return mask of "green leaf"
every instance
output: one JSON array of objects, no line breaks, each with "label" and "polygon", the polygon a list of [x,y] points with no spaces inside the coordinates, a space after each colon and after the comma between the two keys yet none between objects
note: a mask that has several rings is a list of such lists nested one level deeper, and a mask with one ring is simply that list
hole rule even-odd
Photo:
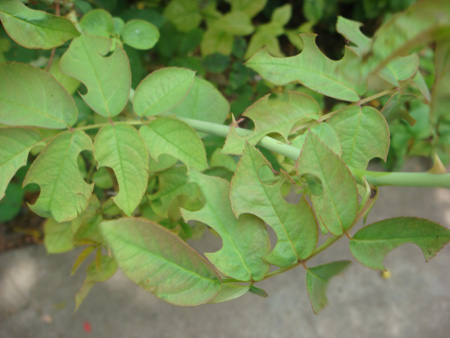
[{"label": "green leaf", "polygon": [[167,114],[174,114],[180,117],[189,118],[204,121],[222,124],[225,120],[230,110],[230,105],[224,96],[209,82],[203,79],[196,77],[191,89],[183,101],[168,112]]},{"label": "green leaf", "polygon": [[397,56],[401,56],[407,54],[412,48],[423,45],[431,41],[443,38],[450,35],[450,3],[446,0],[432,0],[428,1],[419,1],[404,11],[395,15],[381,26],[373,36],[372,51],[371,56],[366,60],[371,72],[377,71],[381,69]]},{"label": "green leaf", "polygon": [[151,156],[156,160],[163,154],[167,154],[179,159],[189,167],[199,170],[203,170],[207,168],[206,154],[203,143],[195,130],[183,122],[172,118],[158,118],[146,126],[140,127],[140,133],[144,141]]},{"label": "green leaf", "polygon": [[244,213],[251,213],[260,218],[266,223],[273,228],[277,236],[277,242],[272,252],[265,259],[270,263],[282,267],[287,267],[307,258],[315,249],[318,238],[318,231],[315,216],[307,201],[303,197],[297,205],[286,202],[281,194],[280,190],[285,181],[280,178],[275,184],[265,184],[259,175],[260,170],[267,166],[271,168],[270,164],[257,149],[247,144],[243,155],[231,183],[230,201],[234,214],[238,217]]},{"label": "green leaf", "polygon": [[217,31],[224,32],[234,36],[243,36],[248,35],[252,33],[254,29],[251,22],[249,16],[242,12],[237,11],[233,11],[226,14],[212,23],[209,28]]},{"label": "green leaf", "polygon": [[358,208],[358,194],[355,181],[352,175],[341,159],[324,144],[319,139],[314,133],[309,132],[299,158],[298,163],[298,167],[299,175],[310,174],[317,176],[322,181],[323,195],[318,197],[313,196],[312,200],[317,217],[330,232],[335,235],[340,235],[351,226],[356,216]]},{"label": "green leaf", "polygon": [[290,4],[286,4],[286,5],[279,7],[274,10],[272,15],[271,22],[272,25],[276,25],[282,27],[286,25],[289,21],[291,17],[292,13],[292,7]]},{"label": "green leaf", "polygon": [[439,250],[450,241],[450,230],[434,222],[425,219],[405,217],[398,217],[377,222],[363,228],[354,235],[350,241],[350,249],[353,256],[362,264],[370,268],[378,270],[385,270],[383,263],[385,256],[394,249],[403,244],[412,243],[420,247],[427,261],[436,255]]},{"label": "green leaf", "polygon": [[256,71],[265,79],[277,85],[283,85],[293,82],[298,82],[307,87],[319,93],[338,99],[354,102],[359,100],[361,95],[366,91],[367,84],[361,77],[358,69],[352,66],[356,60],[356,55],[347,49],[343,58],[338,61],[328,59],[318,48],[315,42],[315,34],[301,34],[304,45],[303,52],[295,56],[283,58],[275,58],[269,55],[265,49],[255,54],[246,64],[249,67]]},{"label": "green leaf", "polygon": [[438,121],[445,116],[448,116],[450,101],[449,89],[450,77],[450,38],[439,41],[436,46],[435,57],[434,64],[435,62],[435,73],[436,75],[432,91],[430,111],[430,115],[433,121]]},{"label": "green leaf", "polygon": [[94,141],[95,157],[98,163],[98,167],[112,167],[119,185],[119,191],[113,199],[117,206],[129,216],[130,216],[139,204],[143,196],[146,189],[148,177],[148,154],[144,143],[136,129],[130,126],[122,124],[108,125],[101,128]]},{"label": "green leaf", "polygon": [[60,64],[60,58],[55,58],[53,61],[49,70],[49,72],[65,89],[70,95],[73,95],[76,91],[80,85],[80,82],[72,77],[68,76],[67,75],[62,73],[59,66]]},{"label": "green leaf", "polygon": [[27,48],[50,49],[60,46],[69,40],[78,36],[79,34],[75,27],[70,21],[65,18],[49,14],[45,12],[31,9],[27,7],[19,0],[2,0],[0,3],[0,18],[6,31],[11,38],[20,45]]},{"label": "green leaf", "polygon": [[21,128],[0,128],[0,135],[0,201],[5,195],[5,191],[9,183],[16,173],[19,168],[26,165],[29,153],[34,147],[43,144],[41,135],[36,130]]},{"label": "green leaf", "polygon": [[201,52],[203,57],[216,53],[220,53],[224,55],[230,55],[232,52],[234,39],[233,35],[229,33],[213,27],[207,30],[204,35],[201,44]]},{"label": "green leaf", "polygon": [[6,197],[0,201],[0,223],[7,222],[12,220],[21,212],[23,202],[24,192],[20,184],[16,183],[10,183],[7,187],[4,196]]},{"label": "green leaf", "polygon": [[187,32],[199,26],[202,20],[199,7],[197,1],[189,0],[173,0],[165,7],[163,15],[167,18],[176,26],[178,30],[183,32]]},{"label": "green leaf", "polygon": [[[329,124],[325,123],[321,123],[312,126],[307,130],[313,133],[325,144],[337,155],[340,157],[342,156],[342,149],[341,142],[337,133],[335,129]],[[306,140],[308,133],[306,132],[291,140],[291,145],[301,150]]]},{"label": "green leaf", "polygon": [[137,115],[142,116],[151,116],[165,113],[172,109],[182,101],[186,97],[194,83],[195,72],[191,70],[183,68],[164,68],[153,72],[144,79],[139,85],[136,90],[133,101],[133,107]]},{"label": "green leaf", "polygon": [[232,278],[243,281],[247,281],[252,280],[257,281],[262,279],[268,272],[270,265],[262,259],[269,253],[270,249],[268,233],[261,220],[252,215],[242,215],[240,219],[236,219],[231,208],[229,197],[229,192],[230,186],[228,182],[218,177],[207,176],[197,172],[190,172],[190,181],[197,183],[205,199],[205,204],[203,208],[193,212],[182,209],[182,215],[186,222],[190,220],[196,220],[204,223],[216,231],[222,239],[223,244],[221,249],[217,252],[204,254],[222,273]]},{"label": "green leaf", "polygon": [[306,284],[308,293],[314,313],[318,313],[328,304],[328,300],[326,296],[326,290],[330,279],[339,274],[351,264],[351,261],[338,261],[329,263],[307,269],[306,278]]},{"label": "green leaf", "polygon": [[244,58],[247,59],[251,57],[263,47],[267,47],[267,51],[272,55],[279,57],[283,57],[284,55],[281,50],[280,47],[277,36],[269,33],[265,31],[259,31],[252,35],[249,45]]},{"label": "green leaf", "polygon": [[44,243],[48,254],[49,253],[61,253],[69,251],[73,249],[73,234],[71,222],[58,223],[51,218],[46,220],[44,227]]},{"label": "green leaf", "polygon": [[83,179],[78,169],[77,160],[78,156],[81,151],[93,151],[92,142],[88,135],[81,131],[69,132],[60,134],[52,140],[33,163],[24,181],[23,186],[28,184],[35,183],[40,186],[40,194],[35,204],[29,206],[32,211],[42,217],[48,218],[53,217],[58,223],[69,221],[75,218],[83,212],[86,208],[93,189],[93,184],[87,184]]},{"label": "green leaf", "polygon": [[251,18],[253,17],[261,11],[265,6],[267,2],[267,0],[231,0],[232,11],[239,11],[245,13]]},{"label": "green leaf", "polygon": [[118,115],[126,105],[131,87],[131,74],[128,58],[124,50],[119,46],[115,46],[114,50],[110,56],[105,56],[110,52],[112,45],[112,40],[100,37],[83,35],[78,38],[74,39],[66,53],[62,56],[60,64],[61,71],[66,74],[81,81],[87,88],[87,93],[81,95],[85,102],[96,112],[102,116],[107,117],[112,117]]},{"label": "green leaf", "polygon": [[423,76],[420,71],[421,70],[418,70],[414,78],[414,82],[428,104],[431,100],[431,96],[430,91],[426,82]]},{"label": "green leaf", "polygon": [[360,57],[368,53],[370,49],[371,39],[366,36],[360,31],[361,23],[344,18],[339,16],[337,21],[336,30],[355,46],[348,47],[353,51]]},{"label": "green leaf", "polygon": [[387,123],[382,114],[374,108],[367,106],[362,107],[358,106],[353,106],[344,109],[330,119],[328,122],[336,131],[339,136],[342,147],[342,158],[347,165],[351,167],[365,169],[369,161],[373,158],[377,157],[386,161],[389,148],[389,128]]},{"label": "green leaf", "polygon": [[117,264],[115,260],[111,257],[107,256],[101,256],[100,269],[97,265],[95,261],[91,262],[87,270],[87,275],[85,280],[81,288],[75,297],[76,304],[74,312],[76,311],[92,288],[97,282],[103,282],[112,277],[115,273],[117,269]]},{"label": "green leaf", "polygon": [[16,63],[6,63],[0,65],[0,78],[9,80],[0,82],[0,123],[19,126],[31,126],[42,127],[50,129],[63,129],[73,125],[77,119],[77,109],[74,100],[65,90],[49,73],[45,71],[26,64]]},{"label": "green leaf", "polygon": [[380,70],[378,74],[386,81],[393,86],[400,87],[400,81],[404,81],[413,77],[416,73],[418,69],[419,65],[419,59],[416,53],[408,56],[402,57],[398,57],[394,59],[384,68]]},{"label": "green leaf", "polygon": [[243,116],[250,118],[254,122],[255,127],[253,132],[247,136],[240,135],[234,126],[231,127],[230,132],[227,137],[223,152],[230,154],[241,154],[247,141],[250,145],[256,145],[262,138],[268,134],[275,133],[279,134],[286,140],[292,129],[300,122],[307,122],[318,118],[320,109],[316,101],[309,96],[298,92],[289,92],[289,101],[285,102],[280,100],[270,100],[268,94],[257,101],[244,112]]},{"label": "green leaf", "polygon": [[151,202],[151,206],[155,213],[159,215],[167,218],[169,209],[175,199],[183,195],[188,199],[196,199],[199,195],[199,191],[197,185],[191,182],[188,182],[188,178],[186,172],[186,167],[182,166],[183,167],[174,167],[167,170],[158,175],[159,189],[157,192],[149,196]]},{"label": "green leaf", "polygon": [[140,286],[149,291],[157,297],[175,305],[190,306],[199,305],[207,302],[217,295],[221,287],[220,278],[212,267],[194,250],[178,237],[159,225],[143,219],[131,218],[123,218],[115,221],[103,222],[100,226],[104,239],[112,251],[119,266],[127,276]]},{"label": "green leaf", "polygon": [[82,30],[85,34],[109,38],[113,32],[114,28],[114,24],[113,19],[110,13],[102,9],[96,9],[85,14],[80,21],[80,26]]},{"label": "green leaf", "polygon": [[249,285],[242,285],[238,284],[224,283],[221,288],[218,294],[211,300],[208,303],[216,304],[231,300],[238,298],[247,293],[249,289]]},{"label": "green leaf", "polygon": [[308,21],[315,22],[319,21],[322,17],[324,13],[324,10],[325,4],[324,0],[307,0],[303,2],[303,13],[305,17]]},{"label": "green leaf", "polygon": [[158,29],[152,24],[144,20],[135,19],[127,22],[123,29],[122,36],[123,42],[136,49],[144,50],[151,49],[158,42],[160,35]]},{"label": "green leaf", "polygon": [[74,238],[75,244],[82,242],[91,241],[99,243],[102,243],[102,239],[99,230],[99,223],[103,220],[101,212],[101,207],[99,199],[98,199],[95,194],[91,196],[88,207],[86,209],[80,216],[72,221],[72,229],[74,232]]}]

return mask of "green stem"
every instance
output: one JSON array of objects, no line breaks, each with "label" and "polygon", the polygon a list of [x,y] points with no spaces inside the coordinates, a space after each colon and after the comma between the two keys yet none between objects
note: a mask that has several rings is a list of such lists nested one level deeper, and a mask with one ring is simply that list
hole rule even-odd
[{"label": "green stem", "polygon": [[[364,178],[371,184],[377,186],[399,186],[422,187],[433,187],[450,188],[450,174],[413,173],[395,172],[379,172],[353,168],[349,168],[355,177],[360,183],[364,182]],[[257,144],[271,151],[282,155],[295,161],[299,158],[301,150],[272,138],[265,135]],[[183,121],[199,132],[202,132],[219,136],[226,137],[229,133],[231,127],[225,125],[179,117],[177,119]],[[144,125],[152,122],[147,120],[133,120],[131,121],[122,121],[114,122],[115,124]],[[252,131],[237,127],[235,129],[238,136],[245,137],[252,134]],[[97,129],[107,124],[105,123],[75,128],[73,130],[80,130]]]}]

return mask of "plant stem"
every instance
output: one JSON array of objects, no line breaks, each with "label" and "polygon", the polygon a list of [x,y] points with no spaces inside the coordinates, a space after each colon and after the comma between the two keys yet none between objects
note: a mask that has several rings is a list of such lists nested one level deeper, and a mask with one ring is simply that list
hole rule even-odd
[{"label": "plant stem", "polygon": [[[354,168],[349,168],[352,173],[358,181],[362,183],[365,179],[371,184],[377,186],[399,186],[422,187],[433,187],[450,188],[450,173],[443,174],[419,173],[391,172],[377,172]],[[271,151],[282,155],[295,161],[300,157],[301,150],[297,148],[279,141],[265,135],[257,144]],[[231,127],[224,125],[192,119],[176,117],[198,131],[223,137],[227,136]],[[120,121],[114,122],[115,124],[144,125],[152,122],[148,120],[133,120],[131,121]],[[243,137],[253,134],[251,130],[235,127],[236,134]],[[97,129],[102,127],[108,123],[92,125],[72,129],[75,130],[82,130]]]}]

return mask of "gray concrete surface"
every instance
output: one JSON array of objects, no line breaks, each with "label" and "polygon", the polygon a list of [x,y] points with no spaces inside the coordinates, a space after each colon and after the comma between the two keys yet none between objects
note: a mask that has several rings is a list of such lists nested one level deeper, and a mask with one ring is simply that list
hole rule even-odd
[{"label": "gray concrete surface", "polygon": [[[387,256],[385,264],[392,272],[391,279],[382,279],[378,273],[355,263],[343,275],[331,281],[328,292],[329,305],[319,316],[312,313],[305,287],[305,272],[298,268],[258,284],[271,295],[266,299],[250,294],[228,303],[190,308],[176,307],[163,302],[137,287],[119,272],[108,282],[95,286],[79,310],[73,315],[74,296],[85,278],[82,273],[69,277],[71,266],[76,256],[75,252],[58,255],[47,255],[44,248],[36,246],[0,254],[0,338],[75,338],[84,337],[133,338],[150,337],[154,338],[259,337],[342,338],[347,337],[450,338],[450,246],[445,247],[433,260],[426,264],[419,248],[408,244],[397,249]],[[369,217],[370,222],[401,215],[427,217],[450,228],[450,191],[441,189],[399,188],[383,187],[377,204]],[[340,242],[311,261],[310,266],[340,259],[352,259],[348,249],[348,240],[344,237]],[[209,250],[219,244],[210,239],[196,244],[202,250]],[[86,332],[84,326],[86,321],[91,325],[91,332]],[[410,169],[421,170],[414,161]]]}]

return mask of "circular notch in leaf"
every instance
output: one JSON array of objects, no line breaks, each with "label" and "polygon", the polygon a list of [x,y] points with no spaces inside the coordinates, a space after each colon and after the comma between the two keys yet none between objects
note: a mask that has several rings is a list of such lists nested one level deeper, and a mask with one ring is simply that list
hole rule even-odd
[{"label": "circular notch in leaf", "polygon": [[162,114],[170,110],[180,103],[184,99],[191,89],[193,85],[195,76],[195,72],[191,70],[183,68],[165,68],[155,71],[146,77],[139,85],[136,90],[133,101],[133,107],[137,115],[142,116],[152,116]]},{"label": "circular notch in leaf", "polygon": [[377,270],[385,270],[383,263],[385,256],[394,249],[402,244],[411,243],[415,244],[420,247],[427,261],[436,255],[439,250],[450,241],[450,230],[434,222],[425,219],[406,217],[398,217],[377,222],[363,228],[356,233],[350,241],[350,250],[354,257],[362,264],[370,268]]},{"label": "circular notch in leaf", "polygon": [[144,20],[135,19],[126,23],[123,29],[122,34],[122,38],[123,42],[132,47],[136,49],[145,50],[150,49],[158,42],[160,35],[158,29],[152,24]]},{"label": "circular notch in leaf", "polygon": [[206,303],[217,295],[221,287],[221,282],[220,278],[210,264],[182,240],[168,230],[157,224],[147,220],[136,218],[122,218],[114,221],[103,222],[100,226],[101,232],[105,241],[111,250],[119,266],[128,277],[140,286],[149,291],[157,297],[175,305],[186,306],[193,306]]},{"label": "circular notch in leaf", "polygon": [[26,64],[16,63],[5,63],[0,66],[0,79],[4,79],[0,84],[0,123],[18,126],[30,126],[41,127],[49,129],[64,129],[70,127],[76,122],[78,112],[74,101],[61,84],[56,81],[48,72],[42,70]]}]

